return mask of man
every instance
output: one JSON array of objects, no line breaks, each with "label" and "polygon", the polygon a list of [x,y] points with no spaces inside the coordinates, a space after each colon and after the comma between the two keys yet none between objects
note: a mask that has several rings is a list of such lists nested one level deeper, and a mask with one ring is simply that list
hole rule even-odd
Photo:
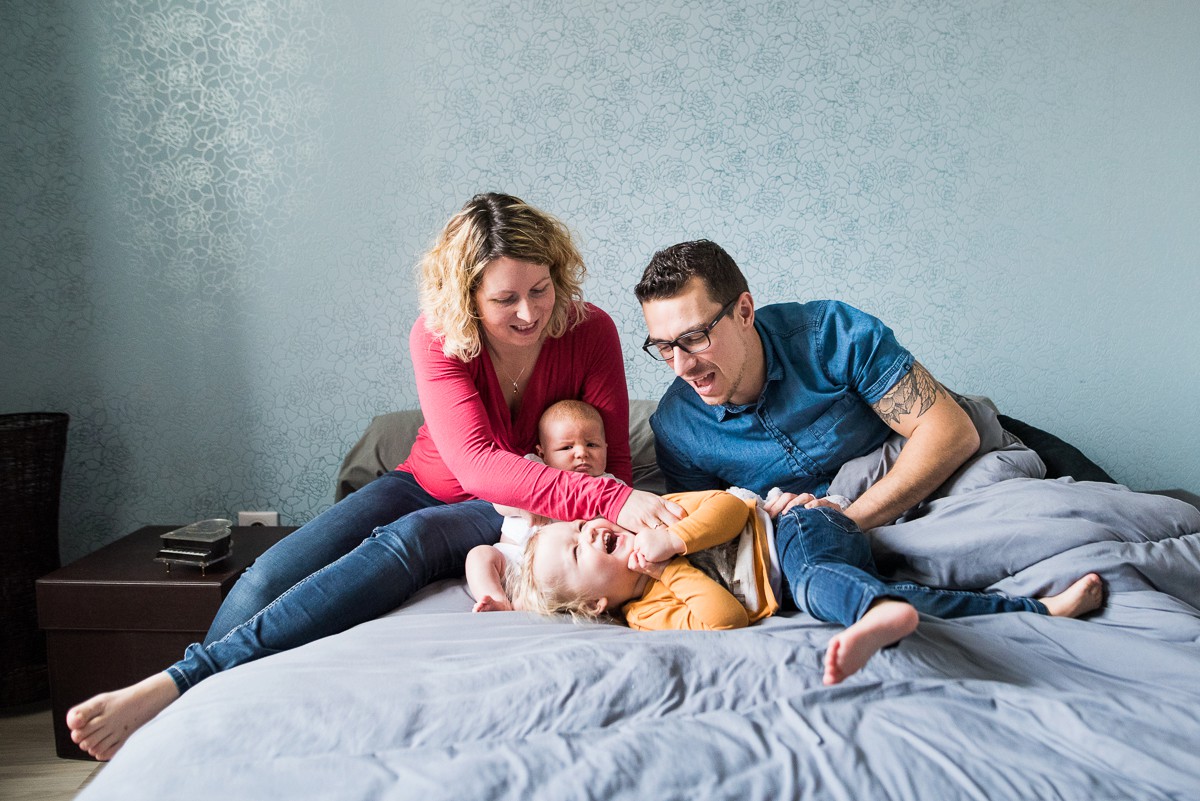
[{"label": "man", "polygon": [[647,324],[646,352],[671,366],[677,376],[651,419],[659,462],[671,492],[741,486],[763,495],[778,485],[784,493],[765,508],[773,518],[797,506],[843,508],[837,501],[823,497],[839,467],[879,447],[893,430],[907,439],[890,471],[843,510],[862,531],[892,522],[928,496],[978,450],[980,440],[974,424],[950,394],[896,340],[891,330],[877,319],[841,302],[778,303],[756,310],[744,276],[729,255],[715,243],[703,240],[677,244],[655,254],[635,290]]}]

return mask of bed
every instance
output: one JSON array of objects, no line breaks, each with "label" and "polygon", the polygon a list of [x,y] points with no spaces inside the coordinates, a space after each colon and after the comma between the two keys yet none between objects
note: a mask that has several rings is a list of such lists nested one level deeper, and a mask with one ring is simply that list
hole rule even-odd
[{"label": "bed", "polygon": [[[636,632],[614,625],[550,621],[518,612],[477,615],[461,580],[432,585],[399,610],[338,635],[234,669],[203,682],[138,732],[79,797],[87,801],[106,799],[496,799],[821,798],[844,799],[1200,799],[1200,510],[1184,500],[1122,488],[1067,444],[1052,438],[1039,452],[1054,472],[1098,470],[1092,481],[1077,481],[1070,472],[1045,480],[976,481],[978,470],[959,475],[959,485],[873,537],[876,552],[897,574],[936,584],[1043,595],[1094,569],[1108,582],[1107,606],[1084,621],[1011,613],[949,622],[925,618],[917,631],[838,687],[822,687],[820,666],[825,644],[837,628],[794,611],[734,632]],[[377,418],[342,466],[339,496],[398,462],[419,418],[405,413]],[[646,417],[654,404],[635,402],[632,414],[635,484],[660,489]],[[989,470],[1033,454],[1015,440]],[[856,480],[867,480],[872,465],[860,465]]]}]

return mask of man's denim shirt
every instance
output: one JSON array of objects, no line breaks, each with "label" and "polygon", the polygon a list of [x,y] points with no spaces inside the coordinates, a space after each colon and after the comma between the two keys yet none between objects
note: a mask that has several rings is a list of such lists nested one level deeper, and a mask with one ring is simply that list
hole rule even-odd
[{"label": "man's denim shirt", "polygon": [[891,431],[871,408],[913,366],[913,355],[898,344],[892,331],[878,319],[839,301],[770,304],[756,311],[755,327],[762,341],[766,364],[766,384],[757,402],[744,405],[707,406],[688,383],[678,377],[665,394],[650,421],[656,438],[656,456],[670,492],[740,486],[764,495],[776,485],[787,492],[823,495],[842,464],[879,446]]}]

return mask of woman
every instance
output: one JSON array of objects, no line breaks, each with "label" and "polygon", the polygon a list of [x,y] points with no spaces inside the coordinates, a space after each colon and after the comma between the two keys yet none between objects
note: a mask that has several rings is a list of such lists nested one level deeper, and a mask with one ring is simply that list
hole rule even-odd
[{"label": "woman", "polygon": [[96,759],[109,759],[132,733],[198,681],[233,666],[339,632],[394,609],[431,581],[462,575],[465,556],[473,546],[497,542],[502,521],[490,503],[513,506],[558,519],[607,517],[634,531],[676,522],[683,513],[679,506],[611,479],[558,471],[522,458],[534,446],[539,416],[551,403],[572,397],[597,407],[609,434],[609,471],[628,484],[632,480],[628,435],[628,402],[621,349],[611,318],[579,299],[585,268],[565,225],[508,194],[481,194],[471,199],[447,224],[420,266],[421,315],[411,329],[410,348],[425,422],[406,463],[338,503],[263,554],[237,582],[217,614],[203,645],[190,645],[181,661],[137,684],[87,700],[67,712],[73,740]]}]

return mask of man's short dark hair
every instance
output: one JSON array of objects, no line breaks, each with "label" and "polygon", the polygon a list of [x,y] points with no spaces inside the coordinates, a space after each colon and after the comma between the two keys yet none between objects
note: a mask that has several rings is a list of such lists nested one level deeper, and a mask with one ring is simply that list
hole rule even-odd
[{"label": "man's short dark hair", "polygon": [[714,242],[703,239],[676,244],[655,253],[634,290],[639,303],[676,297],[694,276],[703,280],[710,298],[714,303],[725,304],[749,290],[747,282],[737,265],[727,252]]}]

